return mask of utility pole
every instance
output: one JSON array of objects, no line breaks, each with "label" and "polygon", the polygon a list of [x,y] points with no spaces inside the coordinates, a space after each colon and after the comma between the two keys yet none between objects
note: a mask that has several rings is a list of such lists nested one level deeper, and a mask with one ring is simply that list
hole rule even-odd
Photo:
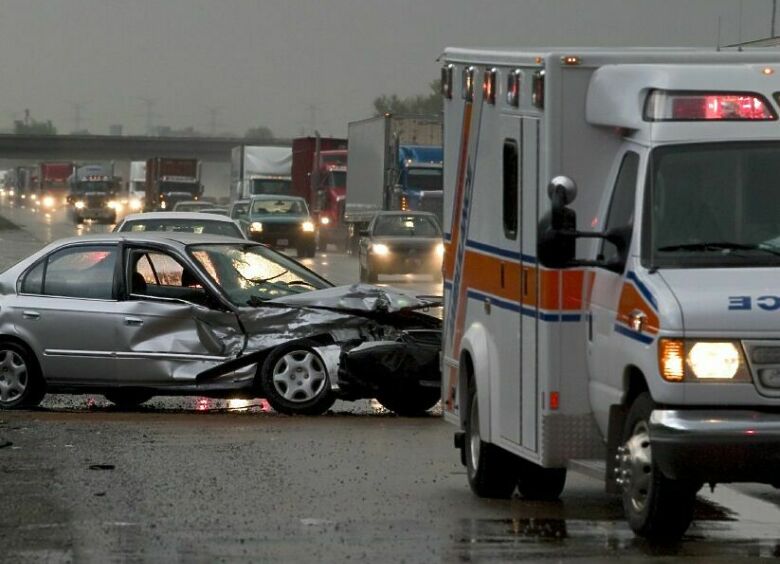
[{"label": "utility pole", "polygon": [[156,104],[156,99],[142,97],[138,97],[144,104],[146,108],[145,117],[146,135],[153,135],[153,125],[155,113],[154,112],[154,107]]},{"label": "utility pole", "polygon": [[219,124],[217,118],[222,109],[223,108],[215,106],[211,106],[206,108],[208,112],[209,116],[209,121],[208,130],[210,135],[212,136],[216,135],[217,128]]}]

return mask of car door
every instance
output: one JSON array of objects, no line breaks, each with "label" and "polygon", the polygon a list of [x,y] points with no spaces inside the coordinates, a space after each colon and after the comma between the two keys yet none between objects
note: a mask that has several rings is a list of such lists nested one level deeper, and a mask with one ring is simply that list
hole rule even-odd
[{"label": "car door", "polygon": [[118,275],[118,248],[116,244],[74,244],[54,251],[36,264],[22,276],[19,293],[9,305],[9,313],[21,338],[30,344],[39,359],[43,373],[48,382],[81,385],[102,382],[116,377],[115,370],[116,325],[118,306],[115,281]]},{"label": "car door", "polygon": [[174,252],[140,246],[129,246],[124,253],[124,270],[123,299],[119,303],[121,314],[118,324],[118,340],[117,361],[119,378],[135,385],[163,385],[194,384],[199,373],[233,358],[243,344],[244,337],[235,314],[220,307],[220,300],[213,295],[204,282],[203,275]]},{"label": "car door", "polygon": [[[619,334],[620,328],[617,324],[618,308],[626,277],[627,251],[622,256],[612,243],[603,242],[601,256],[610,267],[594,268],[593,285],[590,302],[588,338],[588,348],[589,372],[591,376],[591,393],[596,390],[603,395],[606,390],[611,390],[613,397],[592,398],[595,405],[601,406],[620,401],[618,388],[614,382],[620,379],[616,362],[621,356],[618,350],[624,346],[624,337]],[[635,151],[626,151],[622,158],[620,166],[616,176],[604,227],[604,232],[623,228],[628,234],[633,229],[640,158]]]}]

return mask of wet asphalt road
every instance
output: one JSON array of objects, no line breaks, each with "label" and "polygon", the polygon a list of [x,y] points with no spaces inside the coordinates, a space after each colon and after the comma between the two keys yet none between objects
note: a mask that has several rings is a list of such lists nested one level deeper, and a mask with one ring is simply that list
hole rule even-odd
[{"label": "wet asphalt road", "polygon": [[[338,403],[329,415],[314,418],[278,416],[263,402],[215,401],[198,398],[154,399],[137,412],[119,412],[98,396],[54,396],[36,411],[0,412],[0,562],[139,561],[399,562],[602,561],[606,559],[721,562],[780,557],[780,494],[765,486],[718,487],[714,494],[702,491],[696,520],[687,537],[676,546],[653,546],[635,538],[624,522],[618,498],[604,495],[601,482],[571,472],[561,503],[480,500],[469,493],[464,472],[451,445],[453,428],[436,416],[414,419],[392,417],[373,402]],[[0,214],[23,227],[20,231],[0,228],[0,270],[51,240],[77,232],[61,215],[50,218],[21,209],[12,209],[0,202]],[[312,260],[310,265],[337,283],[355,281],[357,268],[353,258],[331,253]],[[431,279],[398,277],[390,282],[414,292],[437,293]],[[83,231],[106,228],[86,226]]]}]

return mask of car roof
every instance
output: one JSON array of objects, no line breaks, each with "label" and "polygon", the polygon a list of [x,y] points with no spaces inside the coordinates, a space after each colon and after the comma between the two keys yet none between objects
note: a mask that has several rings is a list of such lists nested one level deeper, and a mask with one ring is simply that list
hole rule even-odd
[{"label": "car roof", "polygon": [[199,244],[204,245],[213,244],[236,243],[261,245],[248,240],[220,235],[186,233],[181,232],[123,232],[119,233],[88,234],[61,239],[50,244],[60,246],[72,243],[89,244],[125,242],[162,242],[174,247],[182,247],[193,244]]},{"label": "car roof", "polygon": [[296,200],[305,201],[305,199],[301,197],[289,195],[277,195],[265,194],[263,195],[256,195],[252,196],[251,201],[260,200]]},{"label": "car roof", "polygon": [[[145,220],[164,220],[168,219],[173,220],[192,220],[213,221],[231,223],[235,223],[232,219],[226,216],[215,214],[199,212],[182,212],[170,211],[168,212],[153,212],[130,214],[123,218],[122,223],[130,221]],[[223,208],[215,207],[218,210]]]}]

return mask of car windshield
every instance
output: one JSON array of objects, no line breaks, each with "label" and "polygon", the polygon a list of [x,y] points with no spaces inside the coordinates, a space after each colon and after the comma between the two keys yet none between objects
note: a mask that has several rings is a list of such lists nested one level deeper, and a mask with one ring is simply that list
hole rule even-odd
[{"label": "car windshield", "polygon": [[443,190],[443,182],[442,169],[438,168],[410,168],[407,174],[408,186],[415,189],[424,190]]},{"label": "car windshield", "polygon": [[714,143],[663,147],[652,152],[645,208],[645,224],[650,230],[643,243],[643,258],[653,266],[687,267],[764,265],[780,263],[780,219],[776,211],[780,205],[780,191],[775,185],[780,177],[780,142]]},{"label": "car windshield", "polygon": [[208,202],[179,202],[174,205],[173,211],[182,211],[186,212],[191,211],[198,211],[202,209],[211,209],[215,206]]},{"label": "car windshield", "polygon": [[438,226],[434,220],[428,216],[418,215],[386,215],[377,218],[373,231],[374,235],[383,236],[422,237],[438,237],[441,233]]},{"label": "car windshield", "polygon": [[241,231],[235,224],[229,221],[213,221],[177,219],[141,219],[126,221],[118,231],[123,232],[165,232],[188,233],[218,235],[243,238]]},{"label": "car windshield", "polygon": [[303,215],[307,214],[307,209],[303,200],[295,199],[260,199],[253,201],[252,206],[251,213],[259,215],[281,216],[290,215]]},{"label": "car windshield", "polygon": [[197,195],[200,190],[200,186],[198,183],[190,182],[160,182],[159,192],[164,193],[168,192],[173,193],[184,193]]},{"label": "car windshield", "polygon": [[325,180],[325,185],[329,187],[346,187],[346,179],[347,175],[346,171],[338,170],[339,171],[330,170]]},{"label": "car windshield", "polygon": [[330,283],[283,255],[261,245],[245,244],[212,244],[189,247],[189,251],[193,257],[216,284],[220,286],[230,301],[237,306],[256,306],[267,300],[294,294],[331,287]]},{"label": "car windshield", "polygon": [[85,181],[76,183],[73,187],[73,191],[78,193],[95,192],[109,192],[112,190],[112,186],[110,182],[106,181]]}]

